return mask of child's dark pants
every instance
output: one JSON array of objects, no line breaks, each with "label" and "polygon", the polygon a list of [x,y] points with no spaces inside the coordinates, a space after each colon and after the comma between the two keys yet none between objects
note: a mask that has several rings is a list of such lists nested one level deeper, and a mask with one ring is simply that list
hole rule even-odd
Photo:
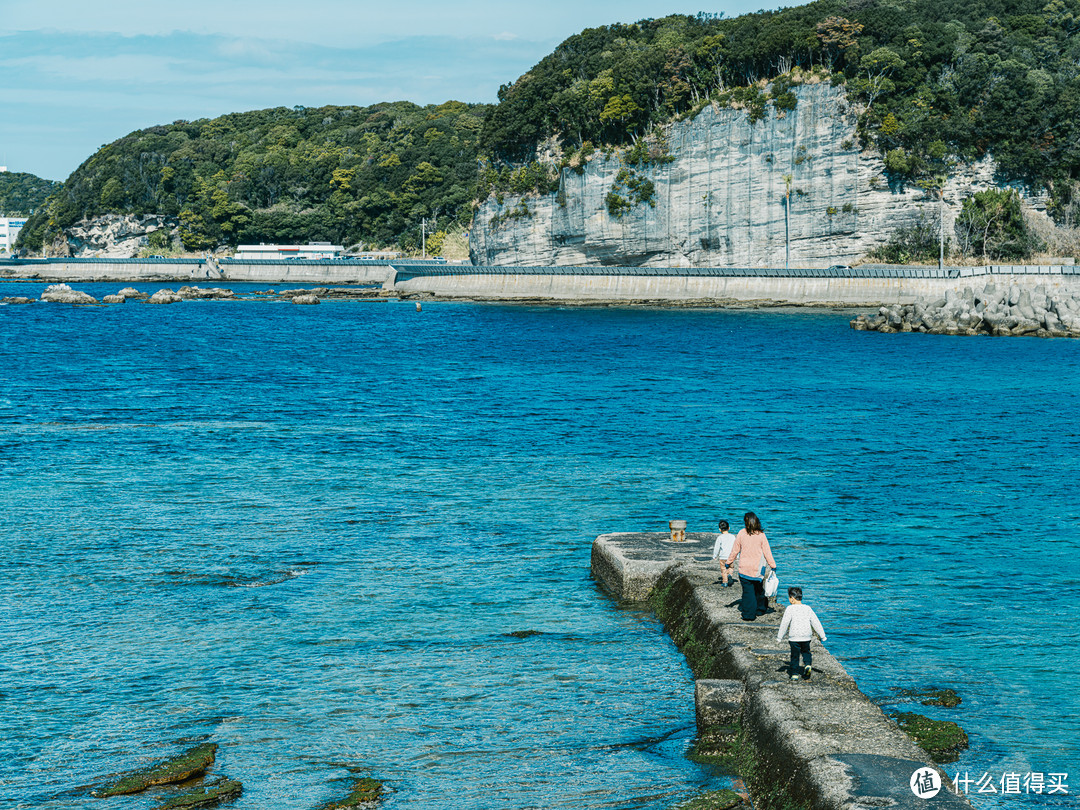
[{"label": "child's dark pants", "polygon": [[799,666],[800,652],[804,663],[803,666],[812,666],[812,656],[810,648],[810,641],[789,641],[790,651],[790,664],[789,671],[791,675],[801,675],[802,672]]}]

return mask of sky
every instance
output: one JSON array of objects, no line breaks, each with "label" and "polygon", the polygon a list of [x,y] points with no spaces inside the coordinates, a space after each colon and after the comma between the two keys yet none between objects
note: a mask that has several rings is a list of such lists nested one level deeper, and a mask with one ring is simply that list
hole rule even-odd
[{"label": "sky", "polygon": [[277,0],[186,0],[182,3],[153,0],[0,0],[0,167],[62,181],[101,146],[138,129],[182,119],[212,118],[226,113],[282,106],[366,105],[399,99],[424,104],[453,100],[494,103],[499,86],[513,81],[567,38],[588,27],[703,11],[733,16],[761,9],[761,0],[724,0],[718,6],[685,0],[548,0],[542,3],[512,3],[481,0],[398,2],[359,0],[310,0],[288,3]]}]

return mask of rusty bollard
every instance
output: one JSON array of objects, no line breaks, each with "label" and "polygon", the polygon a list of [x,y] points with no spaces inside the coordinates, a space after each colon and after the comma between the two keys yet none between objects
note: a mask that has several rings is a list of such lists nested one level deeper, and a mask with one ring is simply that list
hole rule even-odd
[{"label": "rusty bollard", "polygon": [[669,528],[671,532],[671,538],[672,542],[685,542],[686,538],[686,533],[687,521],[683,520],[674,520],[669,522]]}]

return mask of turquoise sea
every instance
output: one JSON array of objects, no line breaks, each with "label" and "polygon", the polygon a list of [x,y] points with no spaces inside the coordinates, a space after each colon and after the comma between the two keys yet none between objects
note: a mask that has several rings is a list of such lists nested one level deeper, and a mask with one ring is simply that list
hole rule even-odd
[{"label": "turquoise sea", "polygon": [[[753,508],[761,517],[780,565],[782,585],[801,584],[829,633],[829,645],[867,693],[889,709],[906,708],[901,689],[951,685],[964,699],[959,709],[918,709],[962,724],[972,746],[948,771],[996,781],[998,793],[971,793],[977,808],[1080,807],[1077,593],[1080,577],[1080,341],[865,334],[848,329],[850,313],[537,307],[428,302],[294,304],[207,301],[161,306],[0,305],[0,711],[0,808],[155,808],[163,793],[98,800],[86,790],[102,777],[146,764],[204,740],[220,744],[215,772],[243,781],[245,793],[232,807],[307,810],[344,795],[353,772],[386,780],[389,808],[665,808],[728,779],[684,759],[694,733],[693,684],[686,663],[648,612],[614,604],[589,578],[590,544],[600,532],[662,529],[675,517],[704,532]],[[1010,773],[1066,773],[1067,793],[1002,795],[1000,779]],[[0,295],[41,294],[44,284],[7,283]],[[74,285],[99,297],[124,285]]]}]

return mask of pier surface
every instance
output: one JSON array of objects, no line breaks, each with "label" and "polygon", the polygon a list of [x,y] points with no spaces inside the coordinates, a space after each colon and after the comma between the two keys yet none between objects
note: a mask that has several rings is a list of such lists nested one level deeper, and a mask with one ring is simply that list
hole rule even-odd
[{"label": "pier surface", "polygon": [[[788,644],[775,642],[783,607],[752,622],[743,622],[737,607],[741,589],[737,583],[728,589],[719,584],[722,566],[710,559],[715,534],[687,533],[687,542],[673,543],[667,533],[620,533],[598,536],[592,547],[592,574],[612,596],[620,600],[643,601],[654,589],[665,602],[665,612],[682,616],[682,634],[689,634],[712,671],[696,685],[699,733],[713,711],[701,703],[719,695],[721,715],[725,700],[773,785],[779,785],[794,802],[819,810],[867,810],[871,808],[971,810],[967,799],[950,791],[948,776],[857,687],[840,662],[815,640],[813,644],[814,668],[812,681],[791,681],[788,674]],[[918,798],[909,787],[913,773],[930,768],[941,773],[943,786],[934,798]]]}]

